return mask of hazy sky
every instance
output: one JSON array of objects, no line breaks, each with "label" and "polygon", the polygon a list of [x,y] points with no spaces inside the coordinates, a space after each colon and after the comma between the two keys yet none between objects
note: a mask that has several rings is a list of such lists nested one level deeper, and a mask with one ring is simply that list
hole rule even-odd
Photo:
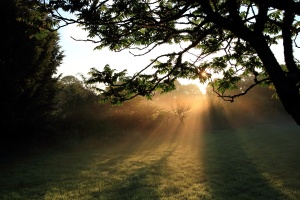
[{"label": "hazy sky", "polygon": [[[60,44],[65,55],[62,65],[58,69],[58,74],[63,74],[63,76],[70,75],[75,75],[79,73],[86,75],[92,67],[96,68],[100,70],[108,63],[112,68],[120,70],[127,69],[129,73],[137,72],[148,64],[151,58],[155,58],[157,54],[158,55],[174,51],[173,47],[164,47],[159,49],[153,53],[138,57],[134,56],[127,51],[123,51],[119,53],[112,52],[107,49],[99,50],[93,50],[96,44],[89,42],[84,42],[74,41],[71,36],[77,39],[86,39],[86,33],[79,28],[74,25],[70,25],[59,30],[61,39]],[[283,52],[282,47],[273,48],[273,51],[281,64],[283,61]],[[200,86],[198,80],[191,82]],[[299,50],[294,54],[299,56]],[[191,83],[186,81],[182,83]]]},{"label": "hazy sky", "polygon": [[[129,73],[133,73],[138,71],[150,63],[150,59],[157,57],[155,56],[175,51],[174,50],[174,47],[163,47],[157,50],[152,53],[142,56],[135,56],[130,54],[128,50],[125,50],[121,52],[112,52],[107,49],[97,50],[93,50],[96,44],[89,42],[82,42],[73,40],[71,36],[77,39],[86,39],[86,33],[79,28],[74,25],[70,25],[59,30],[61,39],[60,40],[60,44],[65,55],[62,65],[58,69],[58,74],[63,74],[63,76],[70,75],[75,75],[75,76],[79,73],[86,75],[92,67],[96,68],[100,70],[107,64],[108,64],[114,69],[122,70],[127,69]],[[182,84],[193,83],[199,85],[203,91],[204,87],[201,85],[198,80],[191,81],[187,80],[182,80]]]}]

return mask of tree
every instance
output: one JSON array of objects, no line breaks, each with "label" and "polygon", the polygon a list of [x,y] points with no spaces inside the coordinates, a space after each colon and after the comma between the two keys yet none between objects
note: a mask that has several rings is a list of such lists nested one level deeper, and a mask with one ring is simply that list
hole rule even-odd
[{"label": "tree", "polygon": [[[199,78],[201,82],[211,81],[214,92],[223,99],[233,102],[236,97],[246,94],[250,90],[246,89],[242,94],[228,95],[224,92],[230,89],[236,88],[243,78],[250,75],[254,76],[250,89],[257,85],[264,84],[273,84],[280,99],[286,111],[291,115],[298,125],[300,125],[300,71],[298,61],[293,53],[295,49],[299,47],[297,37],[300,30],[299,26],[300,2],[293,0],[282,1],[262,0],[208,0],[204,1],[166,0],[155,1],[145,0],[122,0],[112,1],[102,0],[94,1],[78,0],[74,1],[68,0],[56,0],[48,9],[52,10],[53,16],[65,22],[62,26],[72,23],[77,23],[89,32],[88,38],[80,41],[91,41],[99,44],[96,49],[107,47],[111,50],[120,51],[125,49],[138,50],[137,56],[142,56],[163,45],[170,44],[181,47],[154,58],[145,68],[130,77],[125,71],[117,72],[106,65],[103,72],[92,68],[89,83],[101,82],[109,85],[109,90],[102,90],[109,100],[115,102],[122,101],[141,95],[151,98],[155,89],[159,88],[164,92],[175,89],[174,82],[177,78]],[[279,63],[271,48],[275,45],[279,45],[281,40],[284,57],[284,63]],[[58,11],[59,8],[75,14],[78,18],[68,19],[61,16]],[[220,74],[221,78],[213,80],[211,74]],[[149,68],[153,68],[155,72],[148,74],[144,71]],[[282,68],[280,64],[284,64],[287,68]],[[193,59],[186,57],[193,54]]]},{"label": "tree", "polygon": [[57,78],[52,77],[56,72],[56,68],[60,65],[63,55],[58,44],[59,38],[57,32],[51,32],[45,28],[51,29],[53,21],[48,17],[48,13],[41,10],[36,2],[28,0],[2,0],[0,4],[1,20],[0,44],[1,52],[0,56],[1,76],[0,80],[1,102],[0,122],[1,126],[1,136],[9,138],[20,139],[35,137],[41,130],[45,128],[50,121],[55,102],[54,98],[57,92]]},{"label": "tree", "polygon": [[179,119],[182,124],[184,124],[184,121],[188,116],[191,109],[190,105],[188,105],[188,104],[178,100],[175,105],[174,107],[172,104],[172,107],[171,112]]},{"label": "tree", "polygon": [[88,107],[98,101],[98,98],[96,94],[88,88],[86,88],[84,84],[80,80],[73,76],[65,76],[59,80],[60,90],[57,96],[58,103],[57,104],[57,109],[56,109],[58,117],[65,118],[74,115],[78,115],[75,117],[80,117],[82,118]]}]

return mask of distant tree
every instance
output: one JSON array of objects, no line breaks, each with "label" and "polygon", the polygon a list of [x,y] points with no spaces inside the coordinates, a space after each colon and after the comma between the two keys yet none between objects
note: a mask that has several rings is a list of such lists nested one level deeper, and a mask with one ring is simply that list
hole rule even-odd
[{"label": "distant tree", "polygon": [[102,96],[98,95],[82,81],[73,76],[64,76],[59,81],[60,91],[56,98],[58,102],[56,115],[59,120],[57,120],[57,127],[60,132],[59,137],[71,139],[82,139],[91,136],[96,136],[100,138],[126,137],[131,136],[137,132],[145,133],[165,122],[166,117],[169,113],[153,101],[148,101],[141,97],[138,97],[131,100],[127,101],[120,105],[112,105],[106,102],[101,102]]},{"label": "distant tree", "polygon": [[60,91],[56,97],[58,102],[57,107],[57,114],[58,114],[60,118],[65,118],[74,114],[80,112],[79,116],[83,114],[85,112],[83,111],[86,106],[90,106],[91,103],[97,102],[97,95],[92,91],[85,87],[83,82],[73,76],[64,76],[66,77],[62,77],[59,81]]},{"label": "distant tree", "polygon": [[52,32],[48,30],[52,27],[53,21],[48,17],[48,13],[41,10],[36,2],[28,0],[0,0],[0,11],[1,15],[0,22],[1,29],[0,34],[0,45],[1,51],[0,56],[1,76],[0,80],[1,102],[0,122],[1,126],[1,134],[2,138],[6,137],[18,139],[22,139],[34,137],[47,127],[50,122],[55,103],[54,98],[57,92],[57,78],[53,77],[57,68],[61,63],[63,55],[58,44],[59,37],[57,32]]},{"label": "distant tree", "polygon": [[[280,99],[286,111],[292,116],[296,123],[300,125],[300,70],[293,52],[299,46],[297,37],[299,33],[300,2],[293,0],[280,1],[262,0],[194,0],[186,1],[182,0],[176,1],[172,0],[150,1],[139,0],[109,1],[105,0],[93,1],[78,0],[74,1],[68,0],[56,0],[49,8],[55,17],[66,22],[62,26],[72,23],[78,23],[89,32],[88,39],[82,41],[92,41],[99,44],[96,48],[100,49],[106,47],[114,51],[120,51],[125,49],[140,50],[135,56],[141,56],[164,44],[171,44],[180,46],[153,59],[144,69],[132,76],[128,76],[126,71],[116,72],[107,66],[102,72],[92,69],[90,82],[102,82],[110,85],[109,90],[103,90],[103,94],[114,102],[122,101],[133,98],[139,94],[150,98],[153,94],[153,90],[160,88],[164,93],[175,88],[174,81],[178,78],[199,78],[201,82],[210,81],[212,72],[223,76],[215,80],[212,85],[218,96],[231,102],[240,95],[226,95],[225,91],[236,87],[243,77],[254,76],[250,89],[259,84],[273,84]],[[274,45],[278,45],[281,40],[286,69],[283,69],[271,50]],[[59,8],[75,14],[78,18],[66,19],[57,13]],[[144,73],[147,68],[154,68],[153,73],[148,74]],[[187,59],[186,55],[194,55],[193,59]],[[246,90],[241,95],[245,94],[250,90]]]},{"label": "distant tree", "polygon": [[174,96],[191,97],[198,97],[202,95],[202,93],[197,85],[193,84],[189,84],[185,85],[181,83],[177,80],[173,82],[175,83],[174,84],[176,89],[172,90],[172,91],[167,93],[166,95],[170,95],[176,97]]},{"label": "distant tree", "polygon": [[59,79],[58,83],[59,87],[59,92],[56,97],[57,102],[55,116],[57,120],[56,126],[60,132],[62,132],[61,136],[70,136],[70,133],[74,137],[83,137],[87,135],[92,130],[94,130],[94,124],[99,124],[102,119],[100,117],[103,113],[103,105],[98,103],[99,97],[89,88],[80,80],[74,76],[68,75],[70,76],[65,76]]},{"label": "distant tree", "polygon": [[172,105],[172,109],[171,110],[174,115],[179,119],[182,124],[184,124],[184,120],[188,117],[189,114],[191,109],[190,105],[182,101],[178,100],[175,105]]},{"label": "distant tree", "polygon": [[79,79],[78,79],[75,77],[71,75],[67,75],[69,76],[64,76],[64,77],[60,79],[60,82],[64,85],[71,85],[75,84],[73,85],[78,85],[82,86],[82,84]]}]

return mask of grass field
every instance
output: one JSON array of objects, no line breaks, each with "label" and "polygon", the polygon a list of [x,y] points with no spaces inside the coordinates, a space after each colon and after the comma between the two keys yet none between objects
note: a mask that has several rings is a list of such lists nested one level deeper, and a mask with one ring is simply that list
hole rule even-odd
[{"label": "grass field", "polygon": [[0,199],[4,200],[9,199],[45,199],[50,200],[63,199],[88,199],[126,199],[130,200],[137,199],[204,199],[221,200],[260,199],[264,200],[291,199],[300,200],[300,127],[291,124],[279,125],[275,124],[226,130],[205,131],[187,126],[183,127],[170,127],[168,132],[159,135],[159,129],[146,136],[136,137],[115,143],[102,144],[92,140],[70,148],[53,148],[45,150],[40,149],[30,154],[25,154],[21,157],[10,158],[6,157],[0,160]]}]

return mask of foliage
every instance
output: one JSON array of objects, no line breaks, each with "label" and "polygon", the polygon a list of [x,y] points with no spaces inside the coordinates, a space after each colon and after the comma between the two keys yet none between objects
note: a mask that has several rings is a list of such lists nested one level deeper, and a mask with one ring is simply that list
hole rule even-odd
[{"label": "foliage", "polygon": [[[236,97],[246,94],[249,90],[237,96],[225,95],[226,90],[235,89],[244,77],[254,76],[251,88],[260,84],[273,84],[279,97],[288,113],[300,124],[300,96],[299,92],[300,74],[298,62],[293,53],[294,49],[298,47],[299,19],[299,11],[300,3],[292,0],[282,1],[241,0],[187,1],[146,1],[142,0],[114,1],[57,0],[45,8],[52,11],[52,15],[63,22],[60,26],[76,23],[82,26],[89,33],[88,38],[81,41],[91,41],[98,44],[96,50],[107,46],[110,50],[117,51],[128,49],[136,56],[142,56],[161,46],[171,44],[175,47],[169,52],[159,55],[140,71],[133,75],[127,75],[126,71],[118,72],[106,66],[102,72],[92,69],[90,82],[103,82],[108,86],[106,90],[101,90],[108,100],[117,103],[141,95],[151,98],[155,89],[159,88],[163,93],[175,89],[174,82],[177,78],[199,78],[201,82],[211,81],[215,92],[221,97],[232,102]],[[286,69],[283,70],[274,55],[271,48],[275,45],[279,45],[281,40],[284,42],[282,47],[285,60]],[[78,17],[75,19],[66,19],[59,12],[60,7],[65,11],[73,13]],[[152,68],[155,72],[146,74],[146,70]],[[213,81],[213,74],[218,74],[219,78]]]},{"label": "foliage", "polygon": [[110,139],[118,137],[122,137],[124,133],[128,134],[127,131],[142,131],[146,134],[147,131],[157,123],[164,123],[163,118],[169,113],[157,104],[137,97],[120,105],[113,106],[102,101],[102,95],[96,94],[91,87],[73,76],[66,76],[59,79],[60,91],[56,98],[58,102],[55,115],[57,119],[57,126],[61,133],[60,139],[80,139],[84,139],[93,136],[104,139]]},{"label": "foliage", "polygon": [[0,2],[0,9],[2,14],[1,21],[0,45],[1,49],[0,59],[1,73],[0,83],[1,93],[1,137],[5,138],[7,137],[21,140],[28,138],[35,137],[48,127],[50,122],[55,103],[54,98],[57,92],[57,78],[52,76],[56,73],[56,69],[60,64],[63,57],[62,52],[58,43],[59,38],[57,32],[50,32],[47,27],[50,29],[52,25],[47,12],[40,10],[36,3],[32,1],[9,0],[5,0]]},{"label": "foliage", "polygon": [[[207,90],[207,95],[200,94],[200,90],[194,85],[183,85],[179,82],[175,80],[176,89],[166,94],[156,94],[151,101],[139,97],[126,101],[122,104],[118,105],[112,105],[107,102],[103,102],[102,94],[96,94],[91,87],[73,76],[66,76],[59,79],[60,92],[57,96],[57,111],[55,116],[57,117],[57,127],[60,132],[60,140],[67,139],[78,139],[81,141],[93,136],[106,140],[113,140],[117,138],[132,138],[134,133],[138,132],[142,135],[146,135],[157,129],[163,130],[167,130],[171,127],[178,125],[178,118],[181,123],[188,124],[192,121],[198,121],[199,124],[203,124],[203,130],[214,130],[227,129],[233,126],[239,127],[251,124],[256,124],[288,121],[288,119],[279,101],[271,98],[273,92],[267,88],[255,88],[250,91],[250,96],[239,98],[234,105],[227,102],[223,102],[214,95],[212,89]],[[244,90],[241,86],[240,91]],[[251,76],[248,80],[251,81]]]},{"label": "foliage", "polygon": [[[97,102],[97,97],[92,91],[85,87],[81,81],[75,77],[73,76],[65,76],[59,80],[60,90],[56,98],[57,98],[57,102],[58,102],[56,111],[58,116],[62,118],[65,118],[73,114],[79,110],[83,109],[83,108],[91,103]],[[84,110],[79,113],[84,114]]]},{"label": "foliage", "polygon": [[59,79],[58,83],[59,87],[59,92],[56,97],[57,102],[55,115],[56,121],[56,126],[60,132],[65,133],[61,137],[65,136],[68,137],[73,134],[72,138],[73,137],[81,137],[85,133],[90,130],[93,123],[98,123],[94,116],[95,115],[102,112],[102,107],[98,105],[98,98],[96,94],[83,84],[83,82],[73,76],[66,76]]},{"label": "foliage", "polygon": [[[270,123],[278,123],[290,120],[290,117],[284,110],[281,103],[276,99],[272,98],[275,91],[268,88],[271,86],[267,86],[263,87],[256,87],[251,89],[248,96],[244,96],[237,99],[234,104],[223,101],[214,95],[215,94],[212,88],[207,88],[206,95],[207,93],[208,108],[205,115],[204,119],[209,129],[229,129],[232,127],[243,126],[247,126],[255,124]],[[241,93],[251,85],[252,79],[254,77],[248,77],[243,80],[243,84],[239,84],[237,90],[230,91],[229,95],[235,95]]]}]

